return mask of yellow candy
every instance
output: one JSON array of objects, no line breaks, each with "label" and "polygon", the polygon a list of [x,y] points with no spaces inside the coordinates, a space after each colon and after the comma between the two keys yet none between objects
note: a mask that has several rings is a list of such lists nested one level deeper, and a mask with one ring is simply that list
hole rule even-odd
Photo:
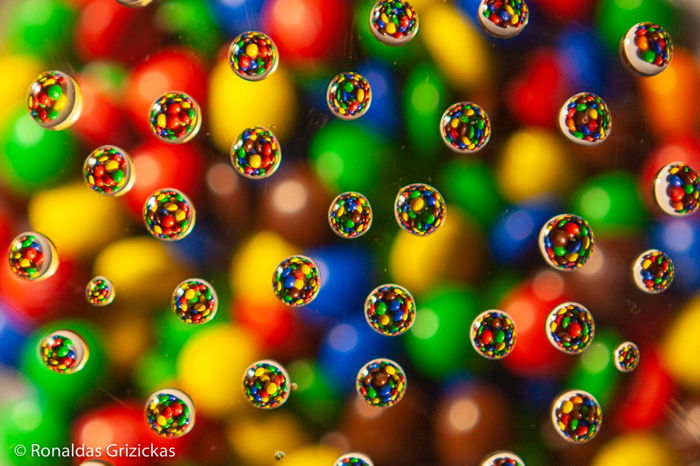
[{"label": "yellow candy", "polygon": [[574,404],[570,401],[568,400],[561,404],[561,411],[565,414],[570,413],[573,409]]},{"label": "yellow candy", "polygon": [[60,111],[64,109],[67,103],[67,99],[65,95],[66,94],[62,94],[56,101],[54,104],[53,109],[60,112]]},{"label": "yellow candy", "polygon": [[194,290],[190,288],[185,292],[184,297],[188,301],[195,297],[195,293],[196,294]]},{"label": "yellow candy", "polygon": [[650,433],[629,433],[614,437],[601,447],[591,463],[592,466],[670,466],[683,464],[666,438]]},{"label": "yellow candy", "polygon": [[421,196],[410,201],[410,207],[412,211],[417,212],[421,210],[425,207],[425,202]]},{"label": "yellow candy", "polygon": [[363,89],[359,89],[358,88],[356,97],[359,102],[363,102],[365,97],[365,93]]},{"label": "yellow candy", "polygon": [[162,114],[158,114],[156,122],[157,126],[161,128],[165,128],[166,124],[166,118],[165,114],[161,113]]},{"label": "yellow candy", "polygon": [[158,415],[158,416],[156,419],[157,424],[161,426],[163,426],[166,424],[166,420],[164,416],[160,415]]},{"label": "yellow candy", "polygon": [[254,43],[251,43],[246,46],[245,51],[246,55],[253,59],[257,57],[259,52],[258,46]]},{"label": "yellow candy", "polygon": [[[274,412],[267,412],[262,415],[255,413],[249,415],[232,417],[226,427],[226,437],[231,448],[240,459],[240,464],[266,466],[273,465],[275,451],[283,451],[288,455],[293,451],[310,440],[301,422],[289,412],[278,411]],[[319,463],[331,465],[333,457],[329,462]],[[287,465],[286,459],[281,464]]]},{"label": "yellow candy", "polygon": [[257,154],[252,154],[249,158],[248,162],[251,167],[256,169],[260,167],[262,161],[261,157]]},{"label": "yellow candy", "polygon": [[387,33],[393,35],[396,31],[397,30],[395,24],[392,22],[388,22],[390,23],[386,23],[386,25],[385,29]]},{"label": "yellow candy", "polygon": [[278,388],[277,384],[271,382],[266,385],[265,390],[269,395],[273,395],[277,392]]},{"label": "yellow candy", "polygon": [[114,160],[110,160],[105,164],[105,168],[108,172],[112,172],[118,169],[119,168],[119,164],[115,161]]}]

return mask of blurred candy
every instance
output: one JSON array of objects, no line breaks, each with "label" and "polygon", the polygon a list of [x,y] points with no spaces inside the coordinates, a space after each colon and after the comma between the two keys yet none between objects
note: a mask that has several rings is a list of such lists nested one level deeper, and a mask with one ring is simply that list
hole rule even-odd
[{"label": "blurred candy", "polygon": [[[557,60],[558,76],[553,79],[559,78],[561,84],[572,89],[586,89],[595,93],[603,92],[608,84],[609,75],[607,71],[609,64],[609,56],[604,48],[601,38],[597,30],[590,28],[582,28],[580,23],[573,23],[560,34],[557,40]],[[557,108],[560,102],[564,100],[566,96],[557,96],[553,92],[549,100],[556,101]],[[547,123],[548,127],[556,118],[552,118]],[[577,2],[585,2],[582,0],[573,0],[572,3]]]},{"label": "blurred candy", "polygon": [[459,102],[449,107],[442,115],[440,126],[440,133],[447,147],[458,153],[473,153],[478,151],[484,147],[489,141],[491,133],[491,125],[489,117],[483,109],[479,106],[470,102]]},{"label": "blurred candy", "polygon": [[176,241],[185,238],[192,230],[196,221],[196,212],[192,203],[186,195],[175,189],[166,188],[153,192],[146,201],[143,208],[143,217],[146,228],[153,237],[166,241]]},{"label": "blurred candy", "polygon": [[419,19],[414,9],[408,1],[402,0],[378,0],[371,10],[369,19],[371,32],[378,40],[388,45],[403,45],[412,39],[418,31],[419,27]]},{"label": "blurred candy", "polygon": [[559,395],[554,401],[552,405],[551,417],[553,426],[559,435],[565,440],[572,443],[584,443],[590,441],[597,435],[602,423],[603,417],[602,411],[598,402],[591,394],[581,390],[570,390]]},{"label": "blurred candy", "polygon": [[243,373],[243,393],[246,399],[255,407],[261,409],[275,409],[285,404],[289,396],[291,389],[289,376],[286,370],[278,362],[270,360],[261,360],[250,365]]},{"label": "blurred candy", "polygon": [[[355,72],[365,77],[371,83],[372,104],[362,119],[362,123],[377,133],[384,133],[391,135],[397,133],[402,122],[399,116],[401,109],[401,104],[396,100],[399,98],[397,74],[395,69],[390,65],[377,61],[373,57],[357,65]],[[314,81],[314,94],[317,105],[321,106],[322,81]]]},{"label": "blurred candy", "polygon": [[483,161],[475,158],[455,158],[445,162],[438,178],[438,183],[442,188],[445,196],[476,220],[480,225],[490,225],[494,220],[501,219],[505,208],[505,204],[501,193],[497,186],[492,167]]},{"label": "blurred candy", "polygon": [[595,335],[595,323],[592,315],[588,309],[580,304],[572,302],[568,302],[559,305],[552,310],[545,323],[545,331],[550,342],[557,349],[568,354],[579,354],[585,351],[589,347],[593,340]]},{"label": "blurred candy", "polygon": [[206,4],[218,26],[227,36],[233,37],[244,31],[256,30],[260,29],[260,24],[262,19],[261,10],[265,0],[247,0],[231,2],[230,0],[208,0]]},{"label": "blurred candy", "polygon": [[689,165],[683,162],[673,162],[662,167],[656,175],[654,181],[652,188],[653,197],[657,205],[662,209],[664,213],[675,216],[679,216],[688,215],[694,213],[698,206],[698,199],[700,195],[700,182],[698,178],[698,173]]},{"label": "blurred candy", "polygon": [[305,466],[313,464],[316,465],[332,465],[334,460],[338,455],[338,451],[336,448],[326,445],[307,445],[287,452],[285,460],[279,464],[286,466]]},{"label": "blurred candy", "polygon": [[633,371],[638,367],[640,359],[640,351],[636,344],[628,341],[621,344],[615,348],[613,358],[616,368],[621,372],[627,373]]},{"label": "blurred candy", "polygon": [[261,32],[246,32],[235,37],[231,44],[228,52],[230,65],[235,74],[244,79],[250,81],[258,81],[264,79],[269,75],[275,72],[277,68],[279,59],[279,54],[276,46],[269,36]]},{"label": "blurred candy", "polygon": [[307,305],[316,298],[321,284],[320,276],[318,268],[312,260],[304,256],[296,255],[298,256],[292,256],[282,261],[276,268],[273,274],[272,283],[273,290],[277,298],[283,303],[294,307]]},{"label": "blurred candy", "polygon": [[365,316],[369,325],[376,331],[381,334],[391,336],[395,336],[403,334],[411,328],[414,322],[416,311],[415,300],[408,290],[398,285],[392,284],[385,284],[374,289],[367,297],[364,307]]},{"label": "blurred candy", "polygon": [[150,110],[149,117],[149,122],[152,132],[163,142],[174,144],[186,143],[196,136],[201,126],[201,111],[198,104],[187,94],[174,91],[165,94],[155,100]]},{"label": "blurred candy", "polygon": [[173,438],[185,435],[191,431],[195,424],[195,409],[191,399],[186,394],[179,390],[175,389],[165,388],[157,391],[150,396],[145,406],[145,413],[146,421],[151,429],[157,434],[163,437]]},{"label": "blurred candy", "polygon": [[83,167],[83,177],[88,187],[100,194],[108,196],[120,196],[131,190],[134,184],[135,179],[135,175],[132,162],[129,156],[124,150],[114,146],[108,145],[104,145],[91,152],[85,160]]},{"label": "blurred candy", "polygon": [[674,31],[678,23],[676,11],[671,5],[663,0],[636,0],[632,2],[626,0],[599,0],[598,5],[596,26],[611,51],[616,51],[619,46],[620,39],[625,35],[632,24],[640,22],[651,22],[664,25],[667,30]]},{"label": "blurred candy", "polygon": [[328,221],[332,231],[342,238],[357,238],[365,234],[370,229],[373,219],[373,215],[372,208],[367,198],[362,194],[355,192],[346,192],[338,195],[331,203],[328,213]]},{"label": "blurred candy", "polygon": [[72,374],[81,370],[86,363],[89,357],[89,349],[83,338],[75,332],[68,330],[58,330],[47,336],[41,343],[39,350],[39,354],[44,365],[49,369],[59,374]]},{"label": "blurred candy", "polygon": [[396,197],[394,205],[394,212],[396,220],[400,227],[410,233],[420,236],[425,236],[433,233],[438,230],[443,223],[446,215],[446,207],[444,199],[438,190],[428,184],[416,183],[402,187]]},{"label": "blurred candy", "polygon": [[517,338],[516,326],[508,315],[498,310],[489,310],[478,315],[474,320],[471,326],[470,335],[470,341],[475,350],[482,356],[488,359],[501,359],[509,355],[515,346]]},{"label": "blurred candy", "polygon": [[535,0],[534,2],[542,11],[560,21],[565,21],[578,20],[579,23],[589,17],[596,4],[596,0]]},{"label": "blurred candy", "polygon": [[61,130],[69,127],[79,118],[82,110],[82,95],[76,82],[68,75],[60,71],[48,71],[43,73],[31,84],[27,99],[27,104],[31,117],[42,127],[53,130]]},{"label": "blurred candy", "polygon": [[435,122],[439,120],[443,110],[447,105],[446,99],[447,85],[444,78],[433,64],[429,62],[424,62],[413,66],[406,78],[403,88],[403,119],[405,127],[405,134],[410,146],[414,148],[417,153],[423,156],[432,158],[438,154],[438,147],[441,147],[440,136],[433,126]]},{"label": "blurred candy", "polygon": [[26,280],[42,280],[50,277],[56,272],[59,262],[58,254],[54,245],[49,238],[39,233],[29,231],[22,233],[15,237],[12,241],[8,252],[9,266],[15,275]]},{"label": "blurred candy", "polygon": [[97,307],[103,307],[109,305],[114,301],[116,293],[113,284],[106,278],[102,276],[98,276],[91,279],[86,286],[85,291],[86,300],[90,304]]},{"label": "blurred candy", "polygon": [[663,435],[650,432],[632,432],[614,437],[601,446],[592,461],[591,466],[647,466],[681,464],[682,462],[671,444],[671,439]]},{"label": "blurred candy", "polygon": [[207,281],[197,278],[190,278],[178,284],[173,292],[171,300],[171,309],[179,319],[188,324],[201,324],[209,322],[215,317],[218,307],[218,296],[213,286]]},{"label": "blurred candy", "polygon": [[673,44],[670,36],[663,28],[656,24],[643,21],[632,26],[622,40],[620,46],[620,52],[623,62],[632,70],[644,76],[654,76],[667,68],[671,61],[673,53]]},{"label": "blurred candy", "polygon": [[149,5],[152,1],[153,0],[115,0],[119,3],[126,6],[133,7],[141,7]]},{"label": "blurred candy", "polygon": [[0,125],[5,125],[18,106],[22,104],[26,101],[27,93],[27,84],[37,77],[41,71],[41,63],[34,57],[27,55],[14,54],[10,55],[1,54],[0,57],[0,72],[5,78],[3,82],[3,94],[6,104],[0,111]]},{"label": "blurred candy", "polygon": [[654,294],[666,291],[670,286],[674,278],[674,266],[670,257],[661,251],[654,249],[650,249],[639,255],[632,265],[632,272],[634,281],[638,288],[646,293]]},{"label": "blurred candy", "polygon": [[481,466],[525,466],[524,462],[521,458],[514,454],[510,452],[504,451],[500,451],[502,452],[497,452],[491,455],[487,458],[482,461]]},{"label": "blurred candy", "polygon": [[402,367],[392,360],[386,359],[375,359],[365,364],[360,370],[357,375],[356,382],[356,390],[361,399],[371,406],[381,408],[390,407],[401,401],[405,393],[407,382],[405,373]]},{"label": "blurred candy", "polygon": [[62,0],[34,0],[15,4],[5,12],[7,19],[5,46],[9,51],[29,54],[45,60],[50,60],[58,54],[68,54],[70,48],[76,15],[76,11]]},{"label": "blurred candy", "polygon": [[[170,37],[175,37],[207,57],[213,57],[219,50],[222,43],[222,32],[217,23],[218,19],[210,7],[211,1],[169,0],[158,4],[154,18],[155,25],[160,29],[168,33]],[[246,5],[252,2],[246,0]],[[235,36],[236,31],[230,35]]]},{"label": "blurred candy", "polygon": [[601,143],[609,136],[612,126],[611,115],[606,103],[597,95],[586,92],[581,92],[569,98],[561,108],[559,115],[559,126],[563,134],[570,140],[579,144],[590,145]]},{"label": "blurred candy", "polygon": [[327,101],[328,107],[335,116],[341,119],[347,120],[351,120],[359,118],[365,114],[370,107],[372,100],[372,93],[370,85],[366,78],[354,72],[344,72],[335,76],[329,84],[327,91]]},{"label": "blurred candy", "polygon": [[538,242],[542,256],[549,265],[558,270],[567,271],[577,270],[585,265],[593,252],[595,240],[593,233],[588,224],[583,218],[569,214],[562,214],[549,219],[541,229]]},{"label": "blurred candy", "polygon": [[609,328],[602,328],[596,334],[595,339],[587,350],[575,359],[574,366],[565,382],[567,386],[575,386],[595,396],[603,408],[610,405],[618,390],[619,373],[615,367],[615,349],[620,339],[619,335]]},{"label": "blurred candy", "polygon": [[374,466],[373,462],[365,455],[358,453],[348,453],[342,455],[335,460],[333,466],[343,466],[347,465],[354,466]]},{"label": "blurred candy", "polygon": [[238,173],[250,179],[263,179],[272,176],[277,170],[281,162],[282,153],[278,140],[270,130],[262,127],[251,127],[245,129],[236,139],[233,144],[230,151],[231,162]]},{"label": "blurred candy", "polygon": [[527,26],[529,19],[529,10],[527,5],[524,0],[481,0],[478,12],[478,18],[485,31],[497,38],[510,38],[519,34]]}]

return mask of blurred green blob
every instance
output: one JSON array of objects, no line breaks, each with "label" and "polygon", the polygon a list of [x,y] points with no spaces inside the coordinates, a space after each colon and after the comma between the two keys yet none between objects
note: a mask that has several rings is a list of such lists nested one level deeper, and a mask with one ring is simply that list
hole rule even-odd
[{"label": "blurred green blob", "polygon": [[658,24],[668,31],[672,36],[676,30],[678,18],[671,3],[664,0],[601,0],[597,12],[597,26],[603,37],[607,46],[613,51],[617,52],[620,42],[631,26],[639,22],[652,22]]},{"label": "blurred green blob", "polygon": [[139,359],[134,370],[134,380],[140,392],[144,397],[148,395],[161,387],[172,385],[176,379],[176,359],[173,354],[169,357],[164,357],[160,350],[156,349],[146,353]]},{"label": "blurred green blob", "polygon": [[377,0],[358,0],[356,3],[355,26],[358,37],[358,41],[369,56],[391,63],[405,63],[414,60],[423,53],[422,45],[418,39],[420,32],[420,27],[416,36],[409,42],[400,46],[393,46],[387,45],[378,40],[372,33],[370,29],[370,13]]},{"label": "blurred green blob", "polygon": [[71,133],[67,131],[52,131],[43,128],[33,121],[26,109],[20,109],[8,121],[7,125],[0,133],[0,180],[14,191],[25,194],[54,185],[69,176],[74,174],[70,169],[79,167],[75,166],[76,156],[79,152],[77,142]]},{"label": "blurred green blob", "polygon": [[105,87],[108,94],[113,95],[121,95],[128,75],[128,70],[122,65],[118,63],[107,61],[95,61],[88,64],[81,74],[94,78],[96,82]]},{"label": "blurred green blob", "polygon": [[297,387],[292,393],[289,399],[290,405],[319,425],[327,425],[333,422],[342,405],[341,401],[338,397],[338,391],[334,390],[316,364],[312,361],[302,359],[293,362],[287,366],[290,378]]},{"label": "blurred green blob", "polygon": [[55,61],[55,57],[65,56],[66,51],[71,49],[73,45],[73,31],[77,13],[63,0],[22,0],[17,1],[7,20],[7,48],[8,52],[14,52],[37,56]]},{"label": "blurred green blob", "polygon": [[522,274],[518,271],[512,268],[505,268],[487,272],[487,277],[488,281],[485,288],[480,294],[481,300],[481,307],[484,309],[496,309],[501,301],[508,295],[510,291],[523,282]]},{"label": "blurred green blob", "polygon": [[[197,325],[185,324],[169,307],[158,313],[155,330],[156,339],[161,357],[171,359],[175,361],[180,350],[185,343],[195,334],[203,329],[207,328],[208,324]],[[220,298],[218,312],[211,323],[219,323],[228,321],[227,312],[228,307],[222,303]]]},{"label": "blurred green blob", "polygon": [[617,386],[617,382],[620,374],[615,367],[613,359],[614,350],[622,340],[614,331],[604,329],[596,333],[594,341],[590,345],[588,349],[576,358],[576,363],[569,377],[567,386],[587,391],[596,397],[604,409],[614,394]]},{"label": "blurred green blob", "polygon": [[[495,220],[506,207],[505,202],[501,196],[491,169],[485,162],[476,159],[458,158],[450,161],[445,164],[439,176],[439,184],[445,197],[449,203],[456,204],[472,217],[485,229]],[[437,134],[437,129],[433,128]]]},{"label": "blurred green blob", "polygon": [[634,174],[618,171],[611,171],[591,178],[574,193],[571,202],[572,212],[581,216],[588,221],[595,235],[599,237],[641,233],[648,221],[648,215],[638,190],[638,184]]},{"label": "blurred green blob", "polygon": [[415,67],[408,76],[406,80],[404,95],[404,119],[406,126],[407,137],[411,147],[423,157],[435,159],[440,153],[439,149],[444,149],[439,130],[440,119],[447,106],[446,98],[447,84],[437,68],[431,64],[424,63]]},{"label": "blurred green blob", "polygon": [[221,44],[221,36],[210,10],[204,1],[182,0],[169,0],[160,3],[155,18],[156,24],[161,30],[177,36],[186,44],[209,57],[214,57]]}]

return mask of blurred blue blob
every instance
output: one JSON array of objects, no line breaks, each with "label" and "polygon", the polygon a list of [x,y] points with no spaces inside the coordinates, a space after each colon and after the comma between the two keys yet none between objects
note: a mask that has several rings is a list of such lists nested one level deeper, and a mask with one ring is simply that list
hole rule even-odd
[{"label": "blurred blue blob", "polygon": [[395,79],[389,67],[381,63],[374,61],[370,61],[363,64],[358,67],[356,72],[363,76],[369,81],[372,92],[372,102],[369,109],[362,119],[369,127],[376,131],[385,132],[383,131],[394,132],[398,129],[399,119],[397,117],[400,113],[397,104],[395,90],[396,88]]},{"label": "blurred blue blob", "polygon": [[12,366],[16,366],[22,349],[29,333],[28,325],[20,321],[16,314],[11,312],[6,302],[0,301],[0,345],[3,349],[0,352],[0,365]]},{"label": "blurred blue blob", "polygon": [[261,10],[265,0],[208,0],[208,4],[214,18],[222,30],[232,38],[240,33],[260,29]]},{"label": "blurred blue blob", "polygon": [[548,411],[553,399],[562,391],[561,382],[553,379],[539,378],[541,379],[520,379],[518,383],[513,385],[517,386],[518,393],[516,394],[529,409],[539,412],[544,412]]},{"label": "blurred blue blob", "polygon": [[700,285],[700,219],[696,216],[673,218],[665,217],[657,221],[650,230],[649,237],[649,244],[653,247],[663,251],[671,257],[675,268],[674,285],[686,292],[695,292]]},{"label": "blurred blue blob", "polygon": [[195,228],[185,238],[168,245],[172,248],[171,251],[179,258],[189,262],[192,266],[196,266],[205,271],[212,265],[220,263],[221,257],[221,252],[231,245],[222,244],[220,237],[221,232],[212,228],[209,223],[198,217]]},{"label": "blurred blue blob", "polygon": [[605,85],[605,78],[606,60],[603,45],[598,36],[589,30],[577,27],[563,31],[559,36],[556,48],[559,65],[571,87],[577,89],[584,89],[591,92],[600,93]]},{"label": "blurred blue blob", "polygon": [[549,197],[542,197],[509,207],[496,221],[491,229],[489,237],[489,246],[491,254],[495,261],[501,264],[513,263],[525,259],[537,249],[537,238],[541,228],[544,223],[559,212],[560,207],[558,203]]}]

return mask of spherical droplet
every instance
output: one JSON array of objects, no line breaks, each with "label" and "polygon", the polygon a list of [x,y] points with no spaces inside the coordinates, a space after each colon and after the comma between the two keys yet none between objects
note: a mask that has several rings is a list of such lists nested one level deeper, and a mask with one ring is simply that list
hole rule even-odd
[{"label": "spherical droplet", "polygon": [[479,105],[469,102],[460,102],[452,105],[442,114],[440,125],[440,132],[443,140],[447,147],[456,152],[461,153],[473,153],[478,151],[484,147],[489,141],[491,134],[491,125],[489,117],[486,113]]},{"label": "spherical droplet", "polygon": [[286,458],[286,454],[282,451],[276,451],[274,457],[276,461],[281,461],[285,459]]},{"label": "spherical droplet", "polygon": [[60,71],[48,71],[39,75],[37,79],[32,83],[28,91],[27,104],[30,115],[40,126],[52,130],[61,130],[67,128],[77,121],[82,111],[82,95],[76,82],[67,74]]},{"label": "spherical droplet", "polygon": [[410,233],[421,236],[426,236],[436,231],[444,222],[446,214],[446,205],[443,197],[437,189],[429,185],[420,183],[416,183],[404,187],[400,189],[395,200],[394,211],[395,217],[400,227]]},{"label": "spherical droplet", "polygon": [[276,172],[281,162],[282,153],[278,140],[272,132],[265,128],[259,126],[247,128],[235,139],[230,151],[231,162],[238,173],[250,179],[264,179],[269,177]]},{"label": "spherical droplet", "polygon": [[632,271],[634,281],[636,285],[640,290],[650,294],[655,294],[663,292],[668,289],[673,281],[675,273],[673,263],[669,256],[660,250],[651,249],[644,252],[637,257],[633,264]]},{"label": "spherical droplet", "polygon": [[156,238],[166,241],[175,241],[183,239],[192,231],[196,220],[196,212],[194,206],[186,195],[178,190],[170,188],[164,188],[156,191],[148,197],[144,205],[143,212],[144,223],[149,233]]},{"label": "spherical droplet", "polygon": [[344,454],[337,458],[334,463],[334,466],[373,466],[373,463],[369,457],[360,453],[354,452],[350,453]]},{"label": "spherical droplet", "polygon": [[87,302],[92,305],[98,307],[103,307],[112,303],[115,298],[115,290],[113,284],[106,277],[100,276],[96,276],[89,281],[86,287],[85,292]]},{"label": "spherical droplet", "polygon": [[362,194],[355,192],[346,192],[337,196],[331,203],[328,214],[328,218],[329,224],[334,233],[341,237],[350,239],[359,237],[365,234],[370,229],[373,219],[373,213],[372,208],[367,198]]},{"label": "spherical droplet", "polygon": [[398,363],[388,359],[376,359],[367,363],[359,370],[356,380],[356,389],[359,396],[370,406],[383,408],[392,406],[401,401],[405,393],[407,382],[404,370]]},{"label": "spherical droplet", "polygon": [[327,104],[332,113],[338,118],[346,120],[351,120],[359,118],[367,112],[371,105],[372,95],[370,84],[364,76],[353,72],[343,72],[334,77],[329,84],[327,91]]},{"label": "spherical droplet", "polygon": [[83,177],[88,187],[98,193],[107,196],[120,196],[130,191],[134,185],[135,179],[135,175],[132,161],[128,154],[122,149],[115,146],[108,145],[104,145],[91,152],[84,161],[83,170]]},{"label": "spherical droplet", "polygon": [[673,53],[673,45],[671,37],[661,26],[648,22],[641,22],[631,27],[621,41],[620,48],[620,53],[623,63],[635,72],[643,76],[652,76],[660,73],[668,67],[672,59]]},{"label": "spherical droplet", "polygon": [[88,360],[89,354],[89,350],[86,343],[82,337],[73,331],[67,330],[59,330],[52,333],[42,340],[39,347],[39,356],[46,367],[55,372],[61,374],[72,374],[82,369]]},{"label": "spherical droplet", "polygon": [[561,394],[554,400],[551,410],[551,420],[556,431],[566,441],[577,444],[588,442],[598,434],[603,420],[602,410],[597,400],[589,393],[582,390],[572,390]]},{"label": "spherical droplet", "polygon": [[559,125],[562,132],[568,139],[576,143],[586,145],[593,145],[603,142],[610,134],[612,127],[611,115],[607,105],[599,96],[586,92],[581,92],[568,99],[561,108],[559,115]]},{"label": "spherical droplet", "polygon": [[384,335],[393,336],[401,335],[410,329],[415,320],[416,308],[415,300],[409,291],[404,287],[394,284],[386,284],[377,287],[367,296],[364,307],[365,316],[367,321],[372,328],[379,333]]},{"label": "spherical droplet", "polygon": [[10,245],[8,253],[9,266],[15,275],[25,280],[38,281],[51,277],[58,268],[59,260],[56,249],[52,242],[45,236],[36,232],[29,231],[20,234],[14,238]]},{"label": "spherical droplet", "polygon": [[488,310],[478,315],[471,324],[470,335],[470,339],[473,347],[480,355],[488,359],[502,359],[509,355],[515,346],[517,337],[517,331],[514,323],[508,314],[498,310]]},{"label": "spherical droplet", "polygon": [[498,38],[510,38],[520,34],[527,25],[529,20],[529,10],[525,0],[481,0],[478,10],[478,18],[485,31],[491,35]]},{"label": "spherical droplet", "polygon": [[402,0],[379,0],[375,4],[370,13],[369,22],[371,32],[378,40],[388,45],[395,46],[403,45],[408,42],[417,34],[419,27],[419,19],[414,9],[408,1]]},{"label": "spherical droplet", "polygon": [[563,214],[554,217],[547,221],[541,229],[538,241],[541,253],[546,262],[555,269],[566,271],[576,270],[585,265],[594,250],[594,235],[588,224],[583,218],[569,214]]},{"label": "spherical droplet", "polygon": [[700,193],[700,182],[698,178],[698,173],[689,165],[683,162],[674,162],[663,166],[655,176],[652,191],[656,204],[661,208],[664,213],[674,216],[683,216],[692,214],[697,210]]},{"label": "spherical droplet", "polygon": [[640,352],[638,346],[632,342],[628,341],[621,344],[615,348],[613,357],[615,366],[620,372],[627,373],[634,371],[638,367],[640,360]]},{"label": "spherical droplet", "polygon": [[258,81],[263,79],[273,73],[277,69],[279,60],[279,53],[275,44],[269,36],[261,32],[246,32],[237,36],[232,42],[229,48],[229,63],[235,74],[244,79],[250,81]]},{"label": "spherical droplet", "polygon": [[318,268],[312,260],[305,256],[297,255],[288,258],[282,261],[276,268],[273,274],[272,283],[273,290],[278,299],[289,306],[303,306],[308,304],[315,299],[320,288],[320,276]]},{"label": "spherical droplet", "polygon": [[145,412],[146,420],[149,426],[154,432],[160,436],[170,438],[175,438],[183,436],[190,432],[195,424],[195,411],[193,402],[188,395],[178,389],[166,388],[153,393],[149,398],[145,406]]},{"label": "spherical droplet", "polygon": [[177,317],[187,324],[203,324],[212,320],[216,314],[218,307],[218,296],[213,286],[208,282],[202,279],[196,278],[192,278],[179,283],[172,294],[171,303],[171,308]]},{"label": "spherical droplet", "polygon": [[545,327],[545,331],[548,339],[553,346],[560,351],[569,354],[579,354],[586,350],[593,341],[595,333],[595,324],[594,319],[591,313],[587,308],[580,304],[572,302],[567,302],[557,306],[551,311],[546,320]]},{"label": "spherical droplet", "polygon": [[261,360],[250,365],[245,371],[243,377],[243,392],[246,399],[254,406],[261,409],[273,409],[282,406],[288,399],[290,392],[290,379],[284,367],[276,361],[268,360]]},{"label": "spherical droplet", "polygon": [[143,7],[148,5],[154,0],[115,0],[119,3],[125,6],[132,7]]},{"label": "spherical droplet", "polygon": [[511,452],[505,451],[499,451],[501,452],[496,452],[490,455],[482,461],[481,466],[525,466],[524,461],[518,456]]},{"label": "spherical droplet", "polygon": [[151,107],[149,115],[149,123],[153,134],[163,142],[174,144],[186,143],[196,136],[201,126],[202,120],[200,107],[192,97],[182,92],[173,91],[164,94],[154,101]]}]

